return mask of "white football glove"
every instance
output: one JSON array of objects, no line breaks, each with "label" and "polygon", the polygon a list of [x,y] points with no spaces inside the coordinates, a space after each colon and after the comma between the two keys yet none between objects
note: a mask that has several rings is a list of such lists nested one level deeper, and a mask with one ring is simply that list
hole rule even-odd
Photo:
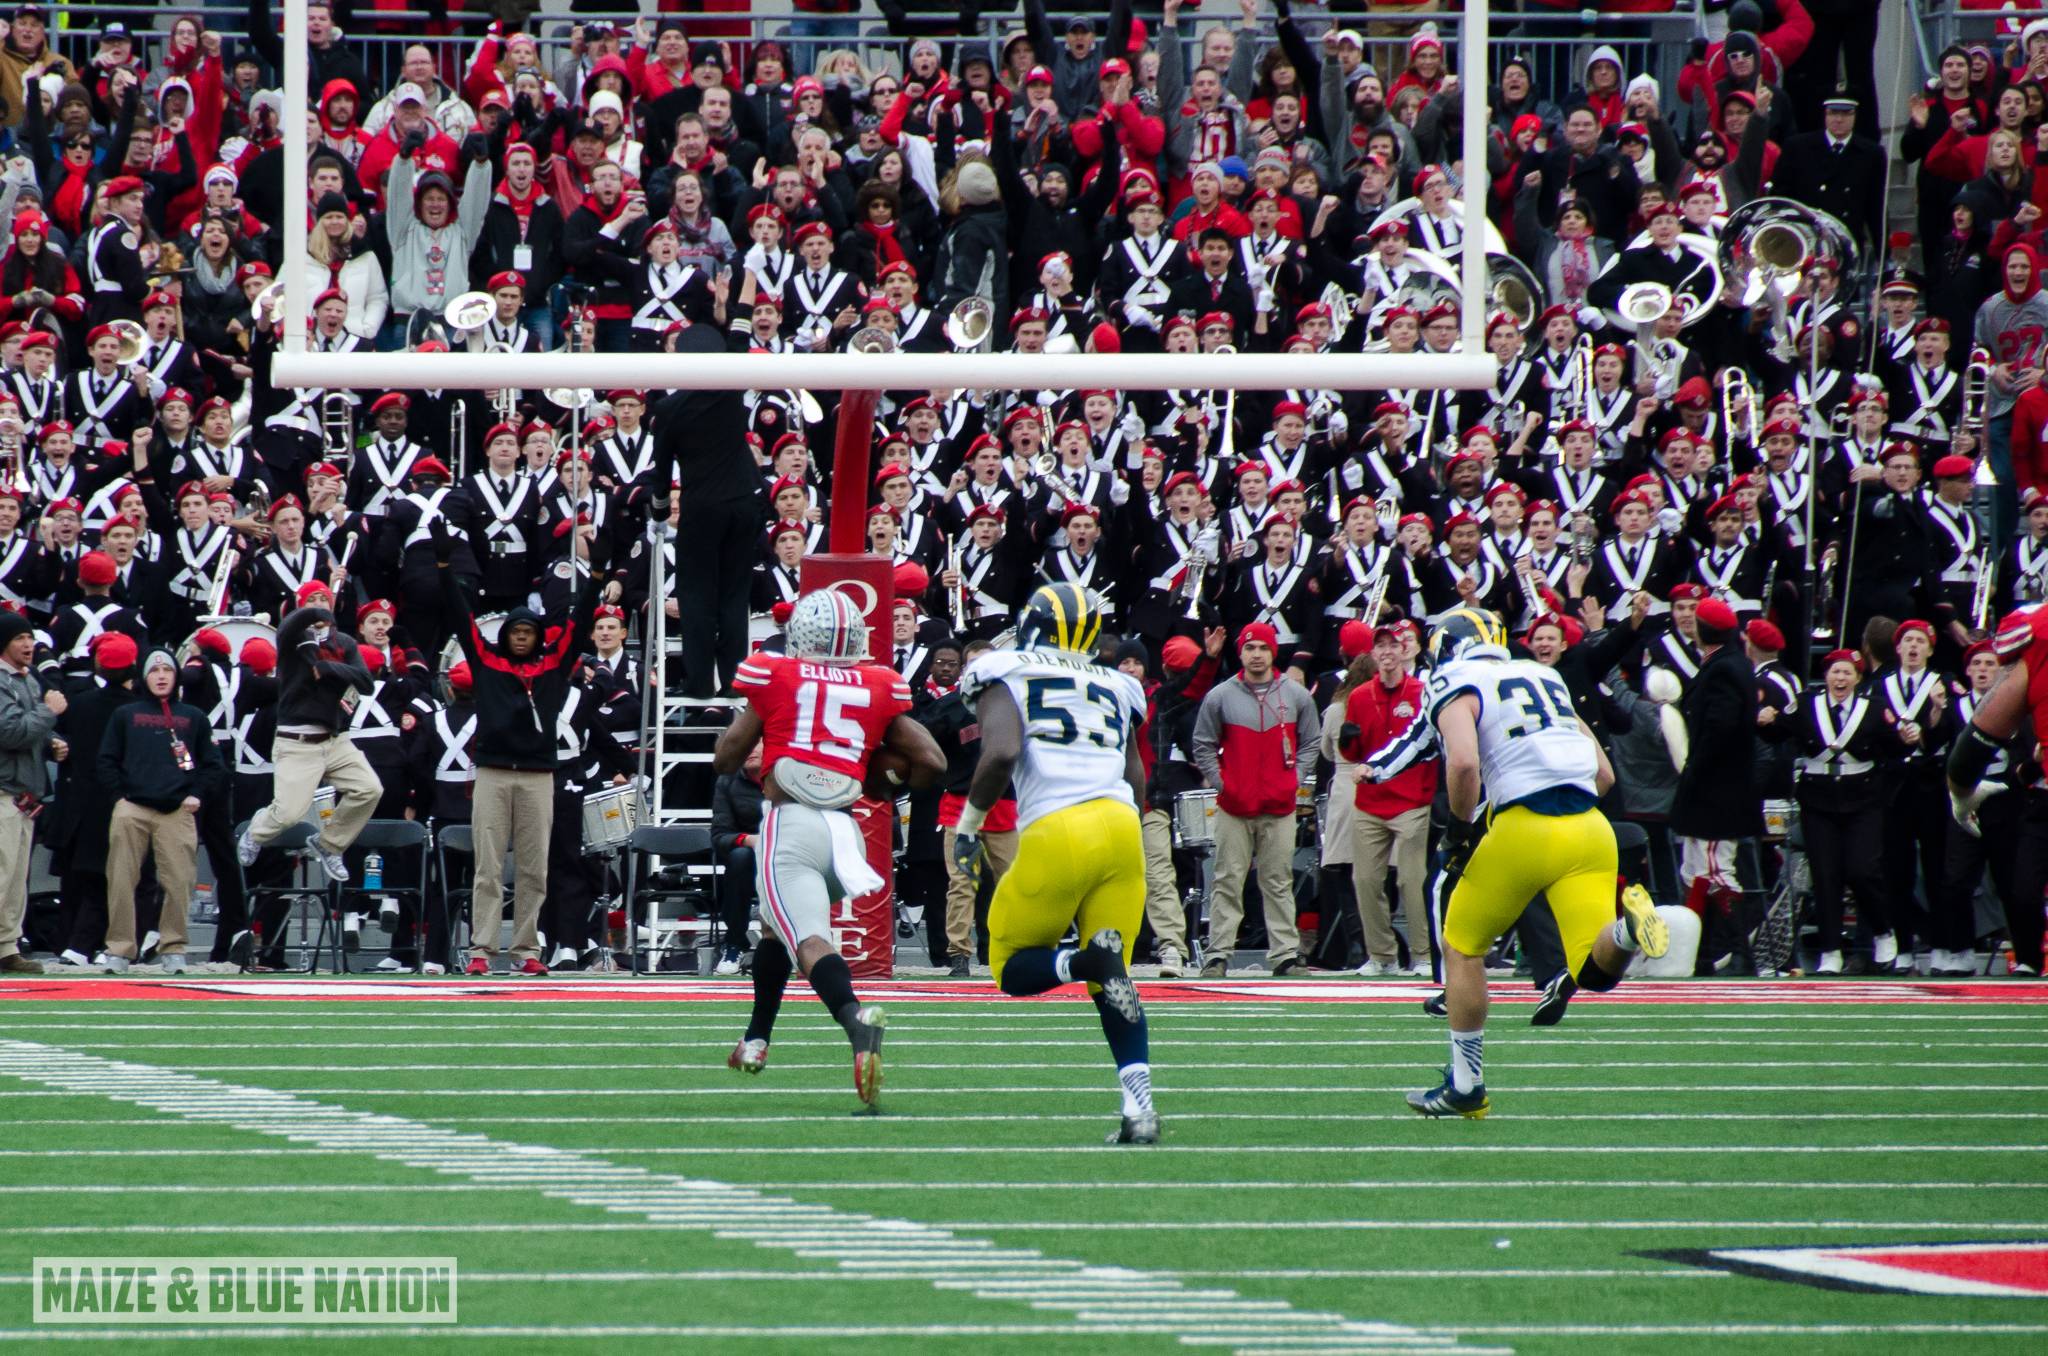
[{"label": "white football glove", "polygon": [[1952,785],[1948,788],[1952,815],[1956,823],[1973,837],[1982,835],[1978,817],[1981,805],[1991,797],[2007,789],[2003,784],[1995,782],[1985,782],[1966,793],[1958,792]]}]

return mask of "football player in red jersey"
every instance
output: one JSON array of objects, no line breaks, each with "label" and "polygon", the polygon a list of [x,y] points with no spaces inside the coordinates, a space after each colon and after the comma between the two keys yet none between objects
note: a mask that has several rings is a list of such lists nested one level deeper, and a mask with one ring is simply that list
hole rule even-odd
[{"label": "football player in red jersey", "polygon": [[744,1036],[728,1058],[729,1068],[756,1075],[764,1067],[772,1027],[792,970],[792,958],[853,1043],[855,1086],[862,1103],[875,1105],[881,1082],[882,1009],[857,1001],[848,967],[831,936],[831,902],[868,893],[883,884],[867,863],[863,835],[848,810],[861,797],[872,754],[886,748],[907,765],[899,775],[917,787],[932,785],[946,772],[945,758],[926,729],[908,716],[912,697],[904,679],[887,667],[867,663],[867,628],[860,609],[846,594],[828,589],[799,598],[785,628],[786,654],[754,653],[740,665],[734,681],[750,702],[717,741],[712,765],[720,773],[737,771],[757,741],[762,742],[763,819],[757,860],[757,892],[767,921],[753,964],[754,1009]]},{"label": "football player in red jersey", "polygon": [[[2001,787],[1980,782],[1998,753],[2017,738],[2024,752],[2048,740],[2048,606],[2006,616],[1995,632],[1993,647],[2006,669],[2003,678],[1977,706],[1967,729],[1955,740],[1947,763],[1953,816],[1966,831],[1978,833],[1978,807]],[[2014,888],[2006,904],[2008,936],[2013,947],[2013,975],[2037,979],[2043,971],[2043,891],[2048,885],[2048,796],[2029,788],[2024,794],[2014,869]]]}]

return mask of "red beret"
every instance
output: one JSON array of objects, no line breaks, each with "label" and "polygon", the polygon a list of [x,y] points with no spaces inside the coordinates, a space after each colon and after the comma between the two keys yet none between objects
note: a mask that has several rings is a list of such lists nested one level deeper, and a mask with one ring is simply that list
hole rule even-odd
[{"label": "red beret", "polygon": [[1738,619],[1730,605],[1718,597],[1708,597],[1699,604],[1696,615],[1697,624],[1704,631],[1727,633],[1732,632],[1738,627]]},{"label": "red beret", "polygon": [[1936,637],[1933,624],[1921,619],[1908,619],[1900,623],[1894,633],[1894,643],[1900,637],[1909,632],[1919,632],[1932,644]]},{"label": "red beret", "polygon": [[405,393],[398,391],[389,391],[375,399],[372,403],[370,411],[373,415],[379,414],[388,409],[409,410],[410,399]]},{"label": "red beret", "polygon": [[[138,647],[133,638],[121,631],[101,632],[92,642],[91,653],[96,666],[103,672],[117,672],[134,667],[138,659]],[[203,632],[218,637],[218,631]]]},{"label": "red beret", "polygon": [[1786,640],[1781,630],[1773,623],[1766,619],[1759,618],[1750,622],[1745,629],[1745,637],[1759,649],[1773,653],[1781,652],[1786,647]]},{"label": "red beret", "polygon": [[[112,585],[119,571],[112,557],[101,551],[91,551],[81,557],[76,570],[80,584],[96,587]],[[71,501],[59,501],[58,505],[52,505],[52,512],[57,511],[60,506]]]},{"label": "red beret", "polygon": [[1940,458],[1933,465],[1932,474],[1935,479],[1960,478],[1973,478],[1976,472],[1976,464],[1971,457],[1951,454]]},{"label": "red beret", "polygon": [[1863,669],[1863,657],[1859,651],[1844,648],[1828,652],[1824,659],[1823,671],[1837,663],[1849,663],[1860,673]]},{"label": "red beret", "polygon": [[389,599],[376,598],[370,600],[357,611],[357,621],[372,614],[381,612],[388,617],[395,617],[395,604]]}]

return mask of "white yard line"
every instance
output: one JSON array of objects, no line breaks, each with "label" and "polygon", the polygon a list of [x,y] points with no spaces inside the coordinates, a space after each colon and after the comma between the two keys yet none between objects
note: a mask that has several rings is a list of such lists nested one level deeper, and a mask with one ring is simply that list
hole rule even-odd
[{"label": "white yard line", "polygon": [[[1726,1279],[1737,1273],[1709,1267],[1679,1266],[1664,1268],[1454,1268],[1171,1270],[1153,1269],[1149,1274],[1178,1280],[1217,1279],[1325,1280],[1341,1279]],[[629,1283],[686,1284],[738,1283],[807,1285],[816,1283],[887,1282],[929,1279],[929,1267],[914,1271],[694,1270],[489,1271],[464,1268],[459,1275],[462,1283],[567,1285]],[[1109,1288],[1124,1295],[1165,1293],[1214,1298],[1223,1292],[1140,1287],[1121,1281],[1070,1281],[988,1282],[984,1286],[993,1295],[1023,1287],[1066,1286],[1078,1293],[1091,1286]],[[34,1278],[28,1273],[0,1274],[0,1286],[31,1285]]]},{"label": "white yard line", "polygon": [[[1470,1180],[1401,1179],[1317,1181],[1317,1190],[1393,1191],[1398,1190],[1461,1191],[1580,1189],[1663,1190],[1709,1190],[1724,1189],[1858,1191],[2048,1191],[2048,1182],[2017,1182],[2008,1178],[1986,1182],[1845,1180],[1819,1181],[1801,1177],[1769,1179],[1631,1179],[1595,1178],[1496,1179]],[[1291,1190],[1300,1188],[1300,1179],[1218,1180],[1197,1178],[1084,1180],[1069,1178],[1036,1181],[940,1180],[806,1180],[781,1177],[778,1187],[811,1191],[1041,1191],[1139,1189],[1150,1191]],[[271,1183],[151,1183],[144,1185],[9,1185],[7,1195],[266,1195],[307,1193],[400,1195],[525,1190],[525,1183],[366,1183],[332,1184],[286,1181]]]},{"label": "white yard line", "polygon": [[[710,1230],[715,1237],[786,1250],[788,1237],[808,1241],[801,1253],[848,1267],[884,1254],[901,1266],[929,1265],[933,1280],[959,1280],[964,1293],[979,1294],[968,1253],[987,1248],[1012,1273],[1019,1263],[1078,1279],[1124,1280],[1145,1288],[1181,1289],[1180,1282],[1139,1271],[1046,1257],[1033,1249],[991,1249],[988,1242],[919,1223],[838,1211],[704,1178],[665,1175],[581,1153],[488,1138],[385,1115],[320,1105],[290,1093],[201,1079],[177,1071],[98,1057],[33,1042],[0,1040],[0,1074],[325,1147],[358,1150],[379,1159],[477,1182],[516,1181],[553,1200],[640,1218],[640,1223],[407,1225],[265,1224],[252,1227],[191,1225],[5,1226],[6,1233],[290,1233],[301,1236],[356,1233],[591,1232],[630,1228]],[[1291,1333],[1313,1331],[1329,1344],[1362,1350],[1372,1342],[1464,1351],[1452,1341],[1406,1328],[1308,1312],[1232,1295],[1205,1302],[1196,1313],[1146,1311],[1141,1323],[1100,1325],[1119,1334],[1175,1337],[1228,1333],[1239,1347],[1257,1347],[1279,1314],[1287,1316]],[[816,1338],[838,1334],[965,1337],[1005,1335],[1000,1324],[980,1328],[857,1326],[848,1329],[795,1327],[773,1331],[776,1336]],[[760,1336],[770,1329],[676,1328],[677,1337]],[[1030,1330],[1025,1335],[1070,1336],[1076,1326],[1011,1325]],[[1086,1300],[1054,1306],[1078,1317]],[[771,1220],[792,1223],[778,1242]],[[743,1218],[760,1220],[767,1228],[734,1223]]]},{"label": "white yard line", "polygon": [[1701,1324],[1629,1324],[1607,1325],[1581,1324],[1500,1324],[1461,1329],[1461,1333],[1506,1336],[1618,1336],[1622,1337],[1777,1336],[1813,1337],[1899,1335],[1961,1336],[1966,1335],[2009,1336],[2048,1334],[2048,1323],[1796,1323],[1737,1323]]},{"label": "white yard line", "polygon": [[[2048,1121],[2048,1112],[2013,1111],[1865,1112],[1782,1112],[1772,1113],[1700,1112],[1655,1112],[1573,1113],[1517,1117],[1511,1112],[1491,1112],[1489,1121],[1557,1122],[1766,1122],[1979,1121]],[[555,1116],[481,1113],[419,1117],[431,1125],[629,1125],[666,1126],[747,1124],[847,1126],[846,1116],[826,1114],[746,1115]],[[1300,1122],[1342,1124],[1372,1122],[1417,1123],[1412,1113],[1204,1112],[1174,1110],[1172,1122]],[[860,1132],[876,1129],[912,1131],[934,1125],[1012,1123],[1016,1122],[1099,1123],[1101,1116],[1085,1113],[952,1114],[923,1112],[913,1119],[881,1119]],[[14,1117],[6,1123],[11,1127],[191,1128],[159,1118]],[[1863,1152],[1866,1145],[1839,1145],[1841,1152]],[[1216,1152],[1230,1152],[1234,1146],[1218,1144]],[[1532,1151],[1571,1146],[1529,1146]]]},{"label": "white yard line", "polygon": [[[1671,1061],[1511,1061],[1515,1070],[1829,1070],[1834,1069],[2013,1070],[2013,1061],[1885,1061],[1856,1060],[1764,1061],[1734,1059]],[[562,1062],[558,1059],[510,1063],[467,1062],[333,1063],[296,1062],[275,1064],[163,1061],[160,1066],[194,1074],[422,1074],[456,1072],[559,1073]],[[1101,1052],[1077,1049],[1073,1059],[1057,1061],[984,1060],[967,1062],[930,1061],[913,1057],[914,1070],[946,1073],[1100,1069]],[[626,1062],[605,1060],[588,1066],[596,1073],[662,1073],[723,1078],[729,1071],[706,1062]],[[1284,1069],[1323,1071],[1414,1070],[1416,1060],[1314,1062],[1287,1060]],[[1173,1070],[1274,1070],[1274,1061],[1221,1061],[1170,1057],[1161,1061]],[[774,1060],[774,1069],[838,1070],[846,1061],[840,1060]]]},{"label": "white yard line", "polygon": [[[1578,1154],[1605,1156],[1665,1154],[1692,1156],[1715,1154],[1796,1155],[1843,1155],[1859,1153],[1899,1153],[1919,1155],[1981,1153],[2002,1155],[2048,1154],[2045,1144],[1792,1145],[1636,1144],[1627,1145],[1430,1143],[1411,1145],[1370,1145],[1374,1155],[1537,1154],[1547,1156]],[[669,1148],[632,1145],[578,1147],[573,1152],[611,1157],[773,1157],[839,1155],[884,1156],[985,1155],[990,1146],[844,1144],[797,1147],[686,1146]],[[113,1148],[0,1149],[0,1160],[23,1158],[104,1158],[203,1157],[218,1160],[223,1152],[217,1147],[183,1148]],[[1260,1156],[1325,1155],[1348,1146],[1291,1144],[1159,1145],[1148,1147],[1145,1155],[1247,1153]],[[317,1156],[370,1151],[404,1141],[403,1135],[382,1143],[377,1136],[364,1136],[358,1143],[336,1148],[237,1148],[236,1156]],[[1105,1153],[1127,1161],[1129,1149],[1090,1143],[1064,1146],[995,1146],[1003,1153],[1019,1156],[1042,1153],[1063,1156]]]}]

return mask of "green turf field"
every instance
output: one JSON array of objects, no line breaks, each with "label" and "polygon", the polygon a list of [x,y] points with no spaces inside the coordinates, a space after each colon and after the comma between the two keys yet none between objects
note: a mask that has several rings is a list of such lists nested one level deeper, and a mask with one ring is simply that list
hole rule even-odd
[{"label": "green turf field", "polygon": [[[1664,1259],[1671,1249],[2048,1240],[2048,1009],[2015,1005],[1748,1006],[1579,1002],[1559,1029],[1533,1031],[1516,1008],[1497,1007],[1487,1057],[1495,1114],[1485,1122],[1422,1122],[1401,1095],[1435,1080],[1445,1030],[1411,1004],[1153,1003],[1153,1076],[1168,1138],[1153,1150],[1104,1147],[1118,1105],[1091,1008],[1073,1002],[893,1004],[883,1116],[855,1116],[844,1040],[811,1002],[790,1002],[765,1076],[744,1081],[723,1064],[744,1015],[737,1002],[54,1001],[0,1003],[0,1347],[80,1333],[28,1326],[30,1259],[53,1255],[453,1255],[461,1266],[459,1330],[344,1328],[325,1335],[367,1351],[1112,1352],[1458,1350],[1833,1353],[2048,1351],[2048,1301],[1832,1290]],[[209,1328],[206,1349],[272,1351],[321,1335],[263,1328],[243,1339]],[[195,1349],[160,1327],[84,1333],[128,1351]]]}]

